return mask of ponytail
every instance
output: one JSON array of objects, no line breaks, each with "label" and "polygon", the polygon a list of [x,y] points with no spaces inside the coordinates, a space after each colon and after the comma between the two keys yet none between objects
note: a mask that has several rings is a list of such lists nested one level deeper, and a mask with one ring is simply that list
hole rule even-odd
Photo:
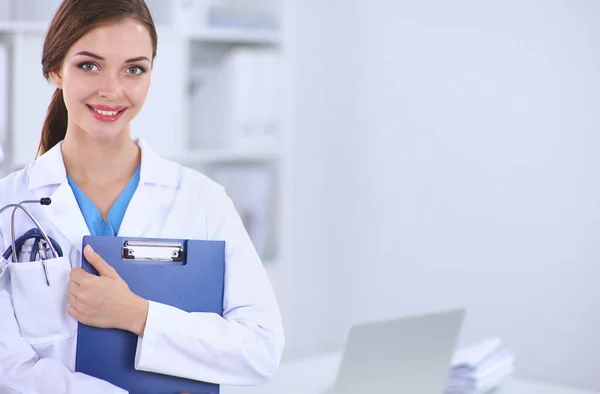
[{"label": "ponytail", "polygon": [[48,108],[46,118],[42,130],[40,143],[38,149],[38,156],[41,156],[65,138],[67,127],[67,109],[64,100],[62,90],[57,88],[54,93],[50,104]]}]

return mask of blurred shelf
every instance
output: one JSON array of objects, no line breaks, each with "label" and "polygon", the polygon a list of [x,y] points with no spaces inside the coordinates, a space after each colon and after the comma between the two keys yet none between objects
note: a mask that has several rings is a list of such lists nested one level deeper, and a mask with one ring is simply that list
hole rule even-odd
[{"label": "blurred shelf", "polygon": [[184,152],[176,157],[170,158],[183,164],[210,164],[231,163],[254,162],[267,162],[277,160],[279,155],[276,151],[270,150],[244,150],[229,149],[225,150],[192,150]]},{"label": "blurred shelf", "polygon": [[49,26],[49,24],[45,22],[29,21],[0,21],[0,33],[38,33],[45,34]]},{"label": "blurred shelf", "polygon": [[262,45],[277,45],[281,42],[279,31],[270,29],[266,30],[252,29],[220,28],[207,28],[199,30],[184,33],[186,37],[194,41],[214,43],[237,44]]},{"label": "blurred shelf", "polygon": [[283,296],[283,291],[285,288],[285,267],[276,260],[263,260],[263,266],[276,293],[279,298]]},{"label": "blurred shelf", "polygon": [[[49,22],[35,21],[29,21],[25,20],[15,21],[0,20],[0,33],[36,33],[45,34],[50,24]],[[163,24],[156,24],[157,30],[165,29],[169,29],[171,25]]]},{"label": "blurred shelf", "polygon": [[[180,33],[189,40],[200,42],[228,44],[261,45],[279,45],[281,41],[280,32],[275,29],[211,28],[205,28],[194,31],[185,31]],[[33,21],[12,21],[0,20],[0,33],[46,33],[49,26],[49,22]],[[155,24],[158,30],[176,27],[170,24],[159,23]]]},{"label": "blurred shelf", "polygon": [[271,272],[274,274],[278,273],[281,268],[276,258],[264,258],[262,259],[263,265],[267,271]]},{"label": "blurred shelf", "polygon": [[212,68],[208,67],[196,67],[190,70],[191,80],[194,81],[200,82],[211,77],[214,73],[216,71]]}]

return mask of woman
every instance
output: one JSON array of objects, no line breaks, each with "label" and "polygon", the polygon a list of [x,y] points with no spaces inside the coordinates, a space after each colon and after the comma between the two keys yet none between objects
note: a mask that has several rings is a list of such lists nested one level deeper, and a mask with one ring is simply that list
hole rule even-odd
[{"label": "woman", "polygon": [[[49,27],[43,49],[43,73],[56,87],[42,132],[39,155],[36,161],[0,182],[0,205],[51,196],[50,206],[29,205],[30,210],[48,234],[62,247],[65,257],[48,260],[44,272],[40,262],[9,263],[9,271],[0,280],[0,393],[120,393],[125,391],[105,381],[74,372],[77,323],[128,330],[139,336],[135,365],[136,369],[221,384],[248,385],[263,383],[277,369],[284,343],[280,314],[269,280],[238,215],[223,188],[197,172],[161,158],[144,141],[131,139],[130,123],[142,108],[149,87],[153,61],[157,48],[157,37],[151,16],[143,0],[64,0]],[[102,275],[92,276],[80,268],[82,237],[87,234],[190,239],[217,239],[226,241],[226,269],[223,317],[214,314],[188,313],[173,307],[146,300],[132,293],[122,280],[95,251],[86,251],[86,257]],[[10,214],[0,218],[1,244],[10,247]],[[19,212],[16,217],[17,236],[32,228],[31,221]],[[50,287],[42,277],[47,272],[50,277]],[[170,130],[163,130],[167,139]]]}]

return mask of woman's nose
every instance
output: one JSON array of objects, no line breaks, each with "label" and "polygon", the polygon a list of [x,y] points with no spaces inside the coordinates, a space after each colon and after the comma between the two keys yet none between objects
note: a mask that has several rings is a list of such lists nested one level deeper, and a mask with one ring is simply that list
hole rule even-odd
[{"label": "woman's nose", "polygon": [[123,97],[123,90],[118,78],[112,77],[107,76],[105,79],[103,84],[99,90],[99,94],[100,96],[112,101],[117,100]]}]

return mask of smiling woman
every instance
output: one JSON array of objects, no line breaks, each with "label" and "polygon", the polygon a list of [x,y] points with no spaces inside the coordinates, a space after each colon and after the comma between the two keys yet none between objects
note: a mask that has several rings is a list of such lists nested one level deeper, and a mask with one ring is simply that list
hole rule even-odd
[{"label": "smiling woman", "polygon": [[[128,134],[128,124],[140,111],[146,96],[150,82],[150,71],[152,64],[153,45],[147,29],[132,17],[119,22],[93,29],[73,45],[66,54],[61,69],[49,71],[49,76],[58,89],[62,90],[67,110],[71,116],[73,127],[68,127],[66,132],[79,133],[86,131],[94,138],[110,138],[119,133]],[[86,112],[91,113],[93,117],[103,123],[94,125]],[[145,55],[129,58],[130,53],[139,53]],[[127,46],[116,46],[112,44],[118,40]]]},{"label": "smiling woman", "polygon": [[[99,138],[105,133],[120,131],[126,126],[124,134],[128,134],[128,124],[141,109],[149,87],[152,64],[157,52],[157,34],[150,14],[143,1],[119,1],[111,8],[107,2],[74,1],[63,1],[47,34],[43,50],[42,63],[44,76],[52,80],[56,87],[43,130],[38,154],[43,154],[63,139],[68,131],[79,134],[83,129]],[[101,130],[95,125],[89,125],[81,114],[96,111],[121,112],[120,116],[98,113],[108,117],[104,120],[116,122],[122,118],[122,123],[113,123]],[[85,3],[86,10],[74,18],[75,12]],[[123,112],[128,112],[127,117],[122,116]]]},{"label": "smiling woman", "polygon": [[[150,85],[150,72],[155,46],[147,29],[135,19],[128,18],[118,22],[93,29],[72,45],[65,55],[60,68],[55,65],[48,65],[48,75],[57,88],[57,101],[62,96],[69,115],[68,127],[63,131],[68,135],[86,133],[93,139],[110,139],[121,133],[121,139],[129,138],[129,122],[138,114],[141,109]],[[49,118],[41,143],[41,153],[50,148],[53,142],[61,139],[60,129],[51,127]],[[130,58],[130,53],[138,53],[142,55]],[[124,45],[115,46],[114,43],[121,41]],[[99,123],[90,118],[88,114],[92,115]],[[47,50],[53,51],[51,44]],[[49,36],[48,42],[53,42]]]},{"label": "smiling woman", "polygon": [[[143,107],[150,85],[153,64],[157,50],[157,36],[150,13],[143,0],[64,0],[51,23],[44,45],[42,59],[43,73],[56,87],[42,132],[37,160],[0,181],[0,203],[37,199],[51,195],[51,206],[31,208],[46,233],[61,245],[65,258],[45,260],[45,264],[9,263],[9,274],[0,279],[0,392],[71,393],[123,393],[127,390],[98,378],[75,372],[78,324],[128,331],[138,338],[135,360],[131,360],[137,370],[219,384],[252,385],[264,382],[277,370],[283,349],[284,337],[280,313],[269,279],[240,218],[224,188],[198,172],[162,158],[145,142],[131,137],[130,124]],[[125,235],[130,237],[225,240],[225,277],[222,315],[186,311],[137,296],[100,255],[86,248],[85,258],[98,269],[99,275],[92,275],[81,268],[83,237],[90,234],[106,236]],[[4,217],[0,222],[0,245],[10,245],[10,218]],[[37,279],[45,266],[51,274],[52,287]],[[17,222],[16,232],[25,232],[30,224]]]}]

